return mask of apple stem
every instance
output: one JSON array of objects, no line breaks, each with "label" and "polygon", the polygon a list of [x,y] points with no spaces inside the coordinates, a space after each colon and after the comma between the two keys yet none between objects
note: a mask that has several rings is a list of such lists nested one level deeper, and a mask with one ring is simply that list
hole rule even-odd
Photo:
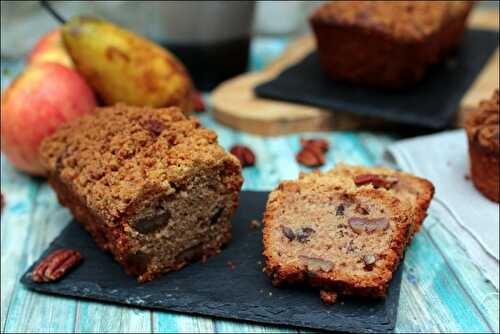
[{"label": "apple stem", "polygon": [[66,19],[61,16],[56,10],[54,10],[47,0],[40,0],[40,2],[41,6],[47,10],[59,23],[64,24],[66,23]]}]

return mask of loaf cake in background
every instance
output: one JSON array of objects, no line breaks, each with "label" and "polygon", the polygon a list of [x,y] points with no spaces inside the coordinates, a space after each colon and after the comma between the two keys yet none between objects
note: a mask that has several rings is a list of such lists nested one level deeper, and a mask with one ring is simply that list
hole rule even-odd
[{"label": "loaf cake in background", "polygon": [[153,109],[119,105],[112,107],[99,109],[94,113],[63,126],[42,143],[41,156],[48,175],[49,182],[56,192],[60,203],[70,209],[76,220],[83,224],[101,248],[110,252],[129,274],[137,277],[140,282],[148,281],[162,273],[179,269],[191,261],[216,254],[230,240],[231,234],[230,220],[238,204],[242,180],[240,162],[217,144],[217,135],[210,130],[202,128],[196,119],[187,117],[177,108]]},{"label": "loaf cake in background", "polygon": [[321,6],[311,15],[310,22],[316,38],[320,64],[331,78],[356,84],[395,89],[410,87],[423,78],[429,66],[441,62],[444,58],[460,41],[466,26],[466,20],[473,5],[472,1],[332,1]]},{"label": "loaf cake in background", "polygon": [[470,174],[472,181],[477,189],[485,196],[491,200],[500,203],[500,144],[499,123],[500,119],[499,114],[499,90],[497,89],[491,98],[480,102],[479,108],[466,117],[465,126],[467,134],[470,160]]},{"label": "loaf cake in background", "polygon": [[[321,297],[328,303],[335,299],[335,294],[360,296],[376,298],[385,297],[389,283],[417,226],[421,225],[433,193],[433,187],[428,181],[385,169],[344,166],[325,173],[315,172],[301,175],[298,181],[284,181],[270,194],[264,216],[263,245],[264,243],[265,271],[275,285],[305,283],[319,288]],[[424,189],[426,200],[420,200],[406,192],[406,184],[403,192],[391,190],[401,179],[403,184],[410,183],[412,189]],[[355,182],[355,175],[379,175],[378,180],[384,179],[388,183],[368,182],[361,184]]]}]

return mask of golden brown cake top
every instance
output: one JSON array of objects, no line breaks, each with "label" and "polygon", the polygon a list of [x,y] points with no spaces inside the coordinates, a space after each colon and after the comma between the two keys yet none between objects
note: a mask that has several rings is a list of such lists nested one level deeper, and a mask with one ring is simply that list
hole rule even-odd
[{"label": "golden brown cake top", "polygon": [[473,141],[477,141],[482,146],[500,153],[499,115],[499,90],[497,89],[493,94],[493,95],[490,99],[481,101],[478,109],[469,115],[466,122],[466,128],[469,138]]},{"label": "golden brown cake top", "polygon": [[152,192],[172,193],[184,185],[182,180],[203,168],[210,168],[221,163],[239,168],[239,163],[236,158],[225,152],[223,148],[217,144],[217,135],[212,131],[201,127],[198,119],[186,117],[177,107],[157,109],[145,107],[132,107],[119,104],[114,107],[98,108],[96,112],[64,125],[42,143],[41,152],[41,159],[49,174],[60,178],[91,210],[104,218],[106,222],[112,223],[123,217],[127,210],[136,201]]},{"label": "golden brown cake top", "polygon": [[421,40],[438,30],[452,18],[465,14],[472,8],[472,2],[468,1],[333,1],[319,7],[313,14],[311,18],[312,22],[322,22],[326,24],[360,27],[381,32],[401,41]]}]

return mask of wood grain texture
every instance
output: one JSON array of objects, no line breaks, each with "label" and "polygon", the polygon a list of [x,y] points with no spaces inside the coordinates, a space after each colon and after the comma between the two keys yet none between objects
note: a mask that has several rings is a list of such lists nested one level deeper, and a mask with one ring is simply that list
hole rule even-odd
[{"label": "wood grain texture", "polygon": [[[1,314],[0,331],[5,333],[20,332],[172,332],[182,333],[205,332],[289,332],[293,329],[173,313],[147,310],[39,294],[24,289],[18,282],[20,275],[35,260],[70,219],[69,213],[58,205],[53,192],[43,180],[30,178],[14,170],[2,154],[1,159],[1,189],[6,198],[6,206],[1,218]],[[471,263],[460,244],[432,212],[426,221],[423,231],[417,235],[406,255],[396,332],[498,332],[498,291],[484,277],[475,265]],[[395,135],[353,131],[296,134],[271,138],[241,133],[215,122],[210,112],[200,116],[203,125],[214,129],[218,134],[221,143],[226,149],[239,142],[248,145],[257,153],[257,166],[244,169],[244,189],[270,190],[282,180],[296,178],[300,171],[311,171],[297,164],[294,157],[300,146],[300,137],[320,137],[328,139],[332,144],[323,170],[330,168],[337,162],[368,165],[382,164],[385,148],[395,140]],[[2,76],[3,88],[8,81]],[[262,66],[254,59],[255,66]],[[311,333],[301,329],[300,333]]]},{"label": "wood grain texture", "polygon": [[[309,34],[292,41],[280,57],[268,65],[263,70],[246,73],[225,82],[215,89],[213,95],[214,117],[222,123],[239,130],[262,135],[273,136],[304,131],[321,131],[355,129],[371,127],[379,127],[383,125],[383,121],[370,120],[356,115],[348,114],[337,111],[333,112],[323,108],[295,103],[262,98],[255,95],[254,88],[259,84],[273,79],[288,67],[300,61],[315,48],[315,41],[313,36]],[[477,106],[478,101],[490,96],[493,90],[499,86],[499,54],[497,50],[466,94],[462,100],[459,112],[456,117],[455,124],[461,127],[465,115],[471,110]],[[478,28],[499,29],[498,12],[493,11],[475,10],[470,17],[469,26]]]}]

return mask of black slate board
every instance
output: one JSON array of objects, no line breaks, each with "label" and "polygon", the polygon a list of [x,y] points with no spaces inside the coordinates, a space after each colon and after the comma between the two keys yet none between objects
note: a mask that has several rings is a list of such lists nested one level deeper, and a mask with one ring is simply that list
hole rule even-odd
[{"label": "black slate board", "polygon": [[[318,291],[307,288],[274,288],[267,277],[261,271],[262,252],[261,231],[250,228],[251,219],[261,219],[268,193],[264,192],[242,192],[240,206],[233,220],[233,239],[229,246],[219,255],[208,259],[205,263],[197,262],[177,272],[169,273],[146,284],[139,284],[125,273],[109,254],[102,252],[96,245],[80,224],[72,221],[55,240],[41,258],[56,249],[63,248],[78,249],[86,260],[57,283],[36,284],[31,281],[30,274],[34,265],[21,277],[21,282],[30,289],[46,293],[78,297],[143,307],[251,321],[272,324],[351,332],[383,332],[392,331],[395,325],[402,273],[401,266],[390,285],[387,300],[369,301],[351,298],[327,307],[320,301]],[[233,270],[228,264],[229,260],[236,266]]]},{"label": "black slate board", "polygon": [[461,99],[473,82],[492,54],[498,46],[499,32],[488,30],[471,29],[465,32],[464,39],[460,47],[452,58],[443,65],[437,65],[431,68],[425,79],[416,86],[410,89],[402,91],[389,91],[371,88],[360,87],[331,80],[324,73],[319,65],[316,52],[312,53],[297,64],[283,71],[278,77],[255,88],[256,94],[262,97],[289,101],[313,105],[333,110],[348,112],[360,115],[380,118],[393,122],[434,129],[440,129],[450,125],[454,115],[458,110]]}]

